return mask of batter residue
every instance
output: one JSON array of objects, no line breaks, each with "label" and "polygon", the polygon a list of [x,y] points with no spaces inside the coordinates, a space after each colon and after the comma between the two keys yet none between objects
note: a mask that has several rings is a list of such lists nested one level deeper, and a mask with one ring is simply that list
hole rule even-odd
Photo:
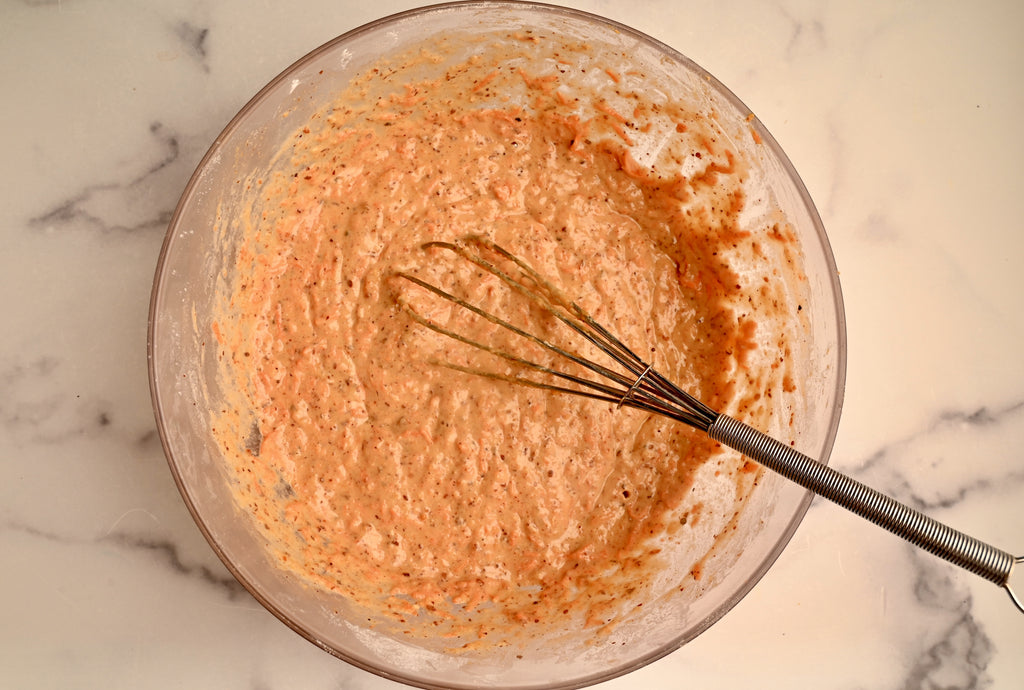
[{"label": "batter residue", "polygon": [[[739,283],[723,252],[750,239],[739,227],[744,168],[704,117],[672,103],[652,104],[619,84],[622,76],[611,70],[587,76],[615,93],[616,101],[581,86],[572,46],[556,46],[546,62],[531,62],[537,36],[507,36],[430,78],[409,78],[446,51],[445,45],[376,67],[296,132],[273,169],[254,179],[248,227],[215,329],[225,374],[239,399],[215,414],[215,430],[236,475],[238,502],[254,516],[278,560],[310,582],[413,625],[485,637],[507,621],[530,623],[577,615],[590,625],[608,625],[659,562],[655,538],[702,519],[698,506],[683,509],[695,469],[716,455],[715,444],[679,424],[635,411],[472,377],[430,363],[439,360],[505,372],[511,365],[422,328],[398,305],[401,300],[438,323],[485,341],[500,342],[495,330],[393,275],[398,270],[414,273],[542,335],[561,338],[554,324],[471,264],[421,250],[423,242],[482,234],[527,260],[632,347],[650,354],[659,370],[715,408],[760,409],[755,398],[737,401],[734,370],[753,346],[754,322],[734,309]],[[669,141],[641,165],[634,144],[657,134]],[[741,466],[723,463],[722,472],[734,474],[738,501],[753,479]],[[675,124],[668,134],[651,130],[654,114]],[[547,356],[510,341],[508,347],[540,359]]]}]

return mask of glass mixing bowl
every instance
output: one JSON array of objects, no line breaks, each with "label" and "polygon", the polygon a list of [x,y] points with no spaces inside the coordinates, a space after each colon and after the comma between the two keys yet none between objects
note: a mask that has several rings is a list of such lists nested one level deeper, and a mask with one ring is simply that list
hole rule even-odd
[{"label": "glass mixing bowl", "polygon": [[228,474],[210,429],[210,410],[221,397],[210,321],[216,280],[233,259],[234,239],[218,229],[217,220],[238,204],[238,182],[266,167],[298,124],[330,100],[370,63],[430,36],[454,32],[533,29],[548,31],[613,48],[648,73],[653,87],[713,112],[748,157],[758,179],[794,230],[802,247],[805,295],[800,310],[808,329],[798,348],[801,399],[792,434],[802,451],[826,463],[838,428],[845,377],[845,326],[837,272],[820,218],[791,163],[765,128],[729,90],[679,52],[626,26],[583,12],[545,5],[501,2],[471,2],[427,7],[382,19],[344,34],[299,60],[260,91],[222,131],[192,176],[171,221],[159,259],[151,301],[148,345],[151,389],[159,433],[177,485],[200,530],[230,571],[262,605],[303,637],[349,663],[391,679],[426,688],[513,687],[525,688],[578,687],[613,678],[649,663],[680,647],[717,621],[750,590],[782,552],[808,508],[812,495],[772,474],[764,477],[750,497],[735,537],[706,565],[701,587],[687,596],[665,597],[638,617],[597,640],[589,630],[525,649],[458,655],[444,653],[442,643],[413,643],[366,624],[365,617],[335,595],[311,588],[275,564],[250,519],[235,506]]}]

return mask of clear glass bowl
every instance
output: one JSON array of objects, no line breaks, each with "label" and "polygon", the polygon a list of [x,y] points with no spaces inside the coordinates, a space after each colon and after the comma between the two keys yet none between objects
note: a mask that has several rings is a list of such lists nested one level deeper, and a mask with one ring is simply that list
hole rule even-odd
[{"label": "clear glass bowl", "polygon": [[732,541],[720,571],[705,578],[706,585],[696,598],[663,601],[643,617],[595,644],[590,633],[525,650],[454,656],[436,646],[411,644],[365,626],[365,619],[333,595],[315,591],[274,565],[250,520],[235,507],[225,467],[210,430],[210,409],[220,395],[210,326],[215,280],[233,258],[234,239],[215,230],[218,214],[229,213],[238,196],[238,181],[265,167],[297,125],[340,91],[360,70],[383,55],[440,32],[538,28],[616,46],[644,66],[655,84],[678,97],[701,99],[738,138],[758,142],[748,149],[770,194],[796,232],[802,245],[807,294],[803,309],[810,331],[800,344],[803,395],[795,432],[802,450],[826,463],[838,428],[845,377],[845,324],[837,272],[822,223],[798,175],[774,139],[731,92],[698,66],[673,49],[626,26],[584,12],[544,5],[495,2],[472,2],[428,7],[385,18],[347,33],[306,55],[266,86],[238,114],[215,141],[187,185],[170,224],[159,259],[151,301],[148,345],[151,389],[160,436],[177,485],[199,528],[226,566],[263,606],[303,637],[345,661],[385,677],[426,688],[512,687],[527,688],[578,687],[610,679],[645,665],[680,647],[717,621],[753,587],[784,549],[805,513],[812,496],[777,476],[766,476],[749,499],[741,526],[746,536]]}]

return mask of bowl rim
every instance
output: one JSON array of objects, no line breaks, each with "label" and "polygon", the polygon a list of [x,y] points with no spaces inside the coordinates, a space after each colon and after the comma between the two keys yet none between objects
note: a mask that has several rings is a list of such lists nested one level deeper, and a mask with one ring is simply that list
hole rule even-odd
[{"label": "bowl rim", "polygon": [[[377,676],[429,690],[442,690],[446,688],[409,675],[380,668],[333,648],[297,623],[265,596],[242,573],[226,554],[204,522],[178,469],[164,422],[161,392],[157,383],[156,333],[157,315],[166,275],[165,270],[177,232],[178,223],[208,165],[219,153],[223,144],[239,127],[253,109],[301,68],[337,46],[368,32],[418,16],[442,12],[511,8],[550,14],[602,25],[646,44],[692,70],[740,112],[746,114],[750,125],[772,153],[794,185],[815,229],[826,266],[836,319],[837,344],[833,411],[822,447],[823,463],[827,464],[836,441],[844,400],[847,371],[847,330],[844,303],[835,257],[819,213],[803,181],[786,153],[761,121],[724,83],[677,49],[641,31],[615,20],[584,10],[529,0],[457,0],[425,5],[380,17],[343,33],[315,48],[287,66],[245,103],[215,138],[191,175],[170,218],[157,260],[148,313],[147,332],[147,363],[151,402],[161,445],[175,483],[194,521],[207,542],[234,578],[267,610],[296,633],[333,656]],[[806,490],[792,517],[773,547],[758,566],[733,594],[688,633],[630,662],[562,684],[535,686],[547,688],[579,688],[610,680],[641,668],[677,650],[705,631],[736,606],[763,577],[785,550],[809,509],[814,494]]]}]

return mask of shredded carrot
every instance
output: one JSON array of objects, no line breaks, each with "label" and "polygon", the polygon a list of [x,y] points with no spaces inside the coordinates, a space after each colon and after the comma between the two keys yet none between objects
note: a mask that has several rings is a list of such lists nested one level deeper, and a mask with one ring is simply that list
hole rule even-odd
[{"label": "shredded carrot", "polygon": [[615,120],[621,123],[628,123],[628,118],[622,115],[613,109],[604,101],[600,101],[596,106],[597,110],[605,113]]},{"label": "shredded carrot", "polygon": [[489,83],[499,74],[499,70],[494,70],[481,79],[470,89],[474,92],[478,92],[482,89]]},{"label": "shredded carrot", "polygon": [[558,78],[556,75],[550,75],[538,77],[531,77],[521,68],[517,71],[528,87],[532,89],[537,89],[545,93],[549,93],[554,88],[554,84]]}]

